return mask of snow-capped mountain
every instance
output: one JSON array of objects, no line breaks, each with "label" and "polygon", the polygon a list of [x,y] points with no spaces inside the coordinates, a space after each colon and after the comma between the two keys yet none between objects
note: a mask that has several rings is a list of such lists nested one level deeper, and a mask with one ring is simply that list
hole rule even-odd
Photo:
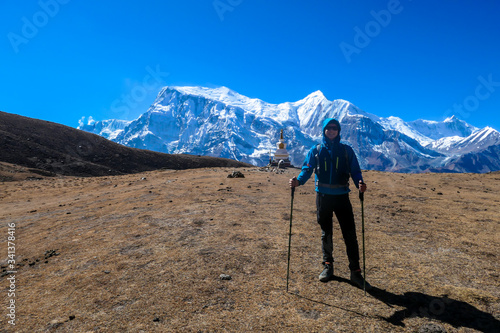
[{"label": "snow-capped mountain", "polygon": [[100,121],[96,121],[91,117],[89,117],[86,124],[84,122],[84,118],[83,116],[81,120],[80,118],[78,129],[84,130],[90,132],[97,133],[105,138],[109,140],[115,140],[118,135],[132,122],[130,121],[114,119]]},{"label": "snow-capped mountain", "polygon": [[500,170],[500,133],[491,128],[478,129],[453,116],[441,122],[422,120],[406,122],[396,117],[383,118],[366,112],[345,100],[329,101],[319,90],[298,101],[278,104],[270,104],[259,99],[247,97],[225,87],[216,88],[194,87],[164,87],[148,110],[134,121],[114,120],[95,121],[91,116],[86,123],[82,117],[79,129],[95,133],[127,146],[174,154],[183,153],[230,158],[263,166],[269,162],[269,152],[275,150],[280,130],[284,129],[292,164],[300,166],[310,148],[322,139],[321,127],[323,119],[331,117],[340,120],[342,140],[355,148],[362,168],[385,171],[408,172],[446,171],[457,172],[484,172]]}]

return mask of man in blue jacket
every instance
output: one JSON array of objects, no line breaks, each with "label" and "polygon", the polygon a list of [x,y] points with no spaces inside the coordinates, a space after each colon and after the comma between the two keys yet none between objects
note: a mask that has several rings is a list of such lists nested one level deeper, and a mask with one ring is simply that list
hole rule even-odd
[{"label": "man in blue jacket", "polygon": [[[350,146],[340,143],[340,133],[341,127],[339,122],[331,117],[323,121],[323,142],[311,148],[304,162],[301,172],[298,177],[290,179],[290,188],[305,184],[314,171],[315,172],[317,220],[321,227],[322,233],[321,237],[324,269],[319,276],[320,281],[327,282],[333,277],[333,243],[332,239],[333,227],[333,212],[336,215],[343,235],[351,273],[350,278],[355,285],[362,289],[364,284],[359,262],[359,250],[352,207],[349,198],[349,176],[353,180],[356,187],[362,192],[366,192],[366,185],[363,181],[361,170],[356,155]],[[366,291],[372,288],[366,281]]]}]

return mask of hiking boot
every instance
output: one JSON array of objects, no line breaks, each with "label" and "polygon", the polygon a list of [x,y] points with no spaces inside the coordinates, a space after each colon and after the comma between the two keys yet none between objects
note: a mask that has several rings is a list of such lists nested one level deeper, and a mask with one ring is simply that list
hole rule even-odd
[{"label": "hiking boot", "polygon": [[324,269],[320,275],[319,276],[319,280],[322,282],[326,282],[330,280],[333,276],[333,264],[331,263],[325,263],[324,265]]},{"label": "hiking boot", "polygon": [[365,281],[361,273],[361,270],[356,270],[358,271],[351,271],[351,274],[350,279],[352,283],[361,289],[365,288],[365,290],[369,290],[373,288],[372,287],[367,281]]}]

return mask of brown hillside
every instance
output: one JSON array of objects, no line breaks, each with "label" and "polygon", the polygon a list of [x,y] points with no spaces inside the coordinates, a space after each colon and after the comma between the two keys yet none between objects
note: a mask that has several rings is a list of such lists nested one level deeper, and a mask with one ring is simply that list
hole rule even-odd
[{"label": "brown hillside", "polygon": [[105,139],[100,136],[55,123],[29,118],[0,111],[0,161],[38,170],[46,175],[101,176],[133,173],[161,169],[184,169],[206,167],[240,167],[249,166],[247,164],[227,159],[186,155],[172,155],[126,147]]},{"label": "brown hillside", "polygon": [[[365,196],[366,254],[367,278],[376,288],[366,296],[348,282],[347,260],[338,227],[335,223],[335,279],[327,283],[317,281],[321,269],[320,230],[315,221],[315,198],[312,181],[296,190],[294,204],[290,280],[290,293],[285,293],[290,205],[290,191],[286,183],[298,171],[290,168],[283,173],[265,172],[257,168],[239,169],[246,178],[226,178],[233,168],[208,168],[182,171],[165,170],[129,175],[81,178],[65,177],[1,183],[0,216],[2,223],[2,283],[0,331],[11,332],[358,332],[423,332],[433,324],[452,332],[500,332],[499,212],[499,174],[429,174],[407,175],[365,171],[368,190]],[[7,229],[9,223],[15,223],[16,297],[16,327],[9,326],[6,306],[8,302]],[[360,204],[355,192],[351,196],[360,236]],[[231,275],[231,280],[220,279],[221,274]]]}]

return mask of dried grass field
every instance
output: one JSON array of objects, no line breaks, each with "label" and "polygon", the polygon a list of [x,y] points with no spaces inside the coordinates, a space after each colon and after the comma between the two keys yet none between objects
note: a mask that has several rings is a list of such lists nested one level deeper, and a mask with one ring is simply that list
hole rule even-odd
[{"label": "dried grass field", "polygon": [[[120,176],[78,178],[58,177],[0,183],[1,254],[2,282],[0,332],[418,332],[434,323],[448,332],[500,332],[499,203],[500,174],[398,174],[368,171],[363,174],[368,187],[364,200],[367,279],[375,288],[367,294],[350,284],[344,247],[338,226],[334,220],[335,279],[327,283],[318,282],[321,269],[320,229],[315,220],[315,195],[313,181],[295,190],[289,292],[285,292],[291,196],[287,180],[299,172],[292,168],[278,173],[257,168],[206,168],[180,171],[167,170]],[[16,275],[15,282],[16,326],[8,324],[8,283],[7,249],[8,223],[15,226]],[[361,246],[361,212],[357,192],[351,192]],[[246,178],[226,178],[234,170],[242,172]],[[221,274],[229,275],[231,279],[221,279]]]}]

